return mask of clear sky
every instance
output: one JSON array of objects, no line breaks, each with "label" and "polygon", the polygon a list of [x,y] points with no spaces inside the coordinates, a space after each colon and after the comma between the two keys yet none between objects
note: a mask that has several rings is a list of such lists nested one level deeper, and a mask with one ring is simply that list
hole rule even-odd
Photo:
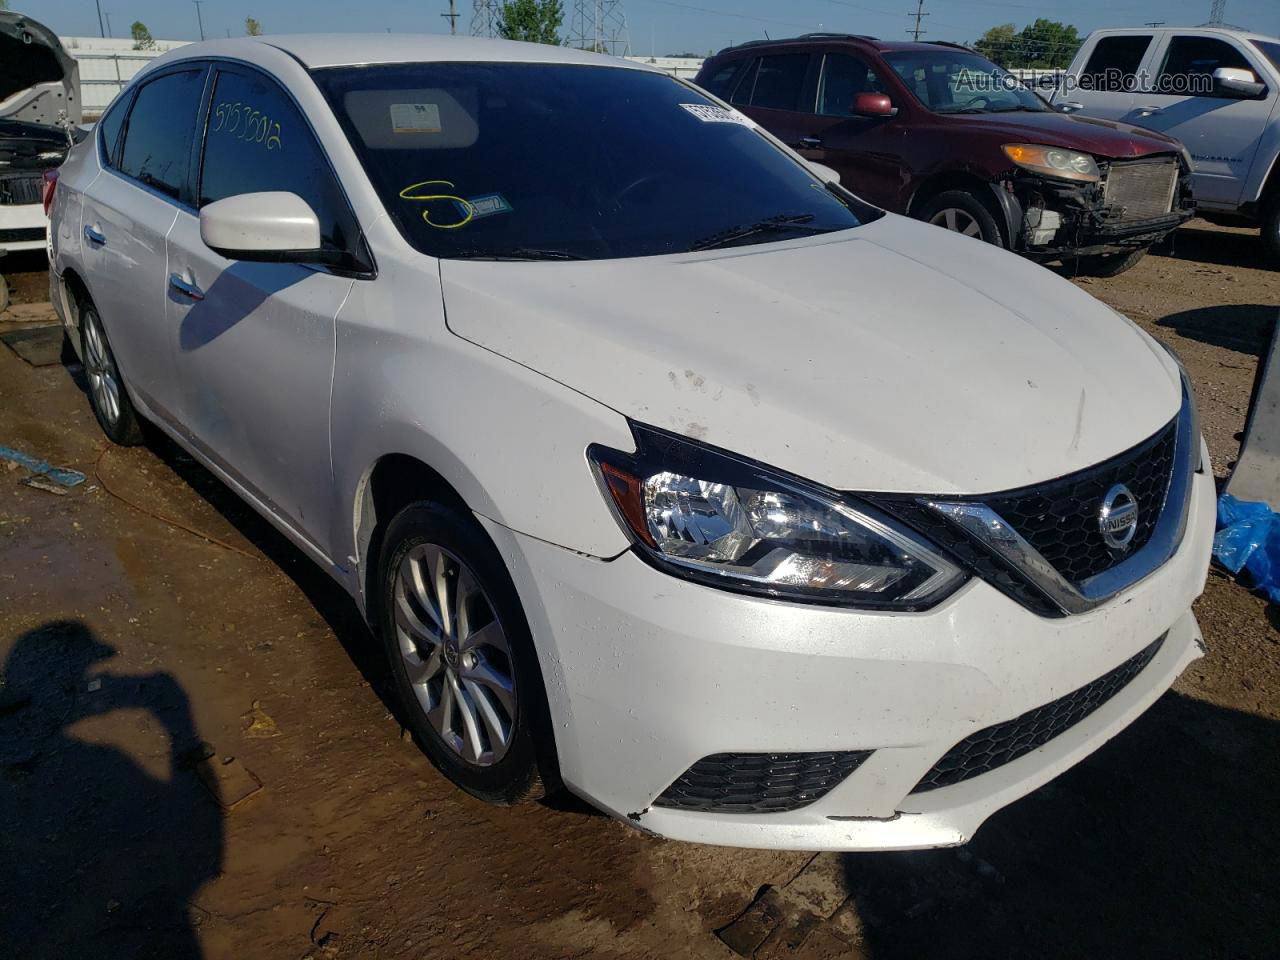
[{"label": "clear sky", "polygon": [[[624,0],[633,53],[705,52],[745,40],[820,30],[866,33],[885,38],[904,38],[916,0],[653,0]],[[1136,25],[1148,21],[1165,21],[1171,25],[1200,24],[1208,19],[1211,0],[925,0],[927,39],[971,41],[992,25],[1011,22],[1020,27],[1040,16],[1075,24],[1082,34],[1099,27]],[[447,21],[440,16],[449,0],[212,0],[204,0],[201,7],[207,37],[242,34],[246,15],[260,20],[266,33],[350,31],[447,32]],[[196,6],[189,0],[99,0],[116,36],[126,36],[133,20],[142,20],[157,39],[197,39]],[[62,35],[98,35],[98,21],[94,0],[10,0],[11,9],[24,11]],[[1227,21],[1264,33],[1280,35],[1280,0],[1227,0]],[[460,33],[468,30],[473,0],[457,0]],[[563,0],[568,16],[575,0]]]}]

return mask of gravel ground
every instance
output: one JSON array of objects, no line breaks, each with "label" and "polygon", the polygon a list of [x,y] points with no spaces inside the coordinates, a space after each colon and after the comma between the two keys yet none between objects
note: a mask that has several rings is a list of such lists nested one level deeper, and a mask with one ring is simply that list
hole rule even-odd
[{"label": "gravel ground", "polygon": [[[0,441],[88,473],[88,483],[61,497],[20,484],[24,471],[0,471],[0,956],[167,958],[684,957],[1136,957],[1259,958],[1280,956],[1276,870],[1280,862],[1280,654],[1275,610],[1216,573],[1196,607],[1210,650],[1146,716],[1079,767],[992,818],[966,849],[908,854],[843,856],[725,850],[649,839],[570,800],[515,809],[489,808],[450,788],[406,738],[382,697],[387,684],[376,651],[350,603],[314,567],[203,470],[170,447],[109,449],[90,415],[75,368],[29,366],[0,346]],[[1151,256],[1119,279],[1076,281],[1178,350],[1194,377],[1215,472],[1224,477],[1237,452],[1256,367],[1280,305],[1280,274],[1259,262],[1256,235],[1195,225],[1178,233],[1176,254]],[[45,279],[37,265],[12,277],[22,298],[42,299]]]}]

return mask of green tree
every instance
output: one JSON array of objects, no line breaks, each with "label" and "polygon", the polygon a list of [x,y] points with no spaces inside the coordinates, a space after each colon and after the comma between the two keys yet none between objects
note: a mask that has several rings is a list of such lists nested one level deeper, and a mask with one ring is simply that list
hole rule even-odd
[{"label": "green tree", "polygon": [[500,36],[505,39],[544,43],[557,45],[561,43],[559,32],[564,16],[561,0],[504,0],[500,9],[498,29]]},{"label": "green tree", "polygon": [[1060,69],[1068,66],[1081,43],[1076,27],[1038,17],[1035,22],[1024,27],[1019,36],[1020,53],[1025,61],[1022,66],[1039,69]]},{"label": "green tree", "polygon": [[139,21],[135,21],[131,27],[131,32],[133,40],[133,49],[138,50],[152,50],[155,46],[155,42],[149,30],[143,22]]},{"label": "green tree", "polygon": [[1009,61],[1015,50],[1017,43],[1017,37],[1015,25],[1010,23],[989,28],[973,45],[974,49],[988,59],[1002,66],[1009,67],[1013,65]]},{"label": "green tree", "polygon": [[246,17],[245,24],[245,32],[247,36],[260,36],[262,33],[261,23],[253,17]]}]

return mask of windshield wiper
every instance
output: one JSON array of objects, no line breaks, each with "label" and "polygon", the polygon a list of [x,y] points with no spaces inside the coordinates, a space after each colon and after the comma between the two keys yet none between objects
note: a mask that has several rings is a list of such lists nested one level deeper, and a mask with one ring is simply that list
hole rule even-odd
[{"label": "windshield wiper", "polygon": [[509,261],[536,261],[555,260],[559,261],[584,260],[588,257],[565,250],[520,247],[483,253],[469,254],[460,255],[457,259],[476,260]]},{"label": "windshield wiper", "polygon": [[731,228],[696,242],[689,248],[692,252],[730,246],[740,241],[760,234],[780,232],[823,233],[830,232],[841,228],[809,226],[814,217],[813,213],[799,215],[782,215],[765,219],[749,225]]}]

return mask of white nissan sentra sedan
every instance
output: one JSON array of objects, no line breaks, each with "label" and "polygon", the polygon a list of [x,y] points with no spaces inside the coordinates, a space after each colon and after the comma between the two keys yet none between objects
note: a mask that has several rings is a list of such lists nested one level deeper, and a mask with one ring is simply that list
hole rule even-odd
[{"label": "white nissan sentra sedan", "polygon": [[713,96],[648,67],[559,47],[383,34],[249,38],[194,44],[160,57],[130,84],[63,166],[52,196],[54,299],[84,358],[93,412],[112,441],[139,443],[143,420],[155,424],[255,507],[351,594],[385,645],[406,723],[432,762],[466,792],[510,803],[562,785],[638,828],[669,837],[730,845],[843,850],[913,848],[964,843],[989,815],[1080,761],[1141,714],[1203,649],[1191,606],[1206,580],[1215,495],[1188,382],[1175,358],[1125,319],[1046,270],[979,242],[873,209]]}]

